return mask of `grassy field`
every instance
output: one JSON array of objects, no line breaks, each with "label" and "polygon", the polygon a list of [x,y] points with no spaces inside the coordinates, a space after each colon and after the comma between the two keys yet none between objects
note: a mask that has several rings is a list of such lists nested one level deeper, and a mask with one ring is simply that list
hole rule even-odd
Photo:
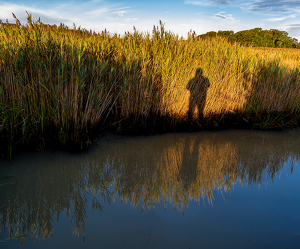
[{"label": "grassy field", "polygon": [[226,39],[218,37],[204,40],[198,39],[190,32],[187,40],[165,30],[163,24],[153,28],[152,34],[140,32],[135,30],[122,36],[105,31],[97,33],[74,27],[71,29],[63,25],[58,27],[32,21],[29,14],[27,25],[0,25],[0,153],[4,156],[11,156],[13,151],[34,146],[42,150],[49,145],[59,144],[68,148],[84,149],[91,146],[97,132],[108,130],[119,133],[150,133],[181,130],[234,127],[239,128],[280,129],[299,125],[300,111],[300,79],[299,75],[300,49],[286,49],[251,48],[229,43]]}]

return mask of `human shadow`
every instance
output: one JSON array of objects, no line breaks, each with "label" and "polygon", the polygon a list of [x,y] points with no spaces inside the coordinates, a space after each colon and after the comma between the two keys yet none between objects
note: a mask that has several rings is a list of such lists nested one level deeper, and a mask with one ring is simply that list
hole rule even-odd
[{"label": "human shadow", "polygon": [[203,70],[199,67],[196,71],[194,78],[191,79],[188,83],[186,87],[190,92],[189,102],[188,117],[190,119],[192,119],[196,110],[196,106],[198,110],[198,115],[197,119],[200,121],[204,120],[203,119],[203,113],[205,106],[207,95],[207,91],[210,86],[210,84],[208,78],[204,77],[203,74]]}]

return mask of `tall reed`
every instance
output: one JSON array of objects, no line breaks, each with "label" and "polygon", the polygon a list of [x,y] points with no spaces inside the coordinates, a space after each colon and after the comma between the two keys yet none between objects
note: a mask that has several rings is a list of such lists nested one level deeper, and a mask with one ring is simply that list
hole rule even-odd
[{"label": "tall reed", "polygon": [[32,17],[28,15],[27,24],[22,26],[17,19],[15,26],[1,24],[0,30],[0,124],[1,154],[10,156],[14,148],[23,147],[29,144],[38,144],[42,147],[51,141],[58,141],[63,145],[75,144],[80,148],[91,145],[91,132],[110,126],[117,132],[132,131],[148,131],[177,129],[181,124],[187,123],[201,127],[211,123],[217,126],[229,116],[234,116],[260,128],[286,127],[298,124],[300,103],[299,74],[299,64],[300,50],[275,50],[247,48],[218,37],[204,40],[198,39],[190,33],[185,41],[173,33],[166,31],[163,23],[153,29],[152,34],[136,31],[131,33],[127,32],[122,36],[105,31],[98,33],[74,27],[71,29],[62,24],[58,26],[45,25],[39,21],[32,21]]}]

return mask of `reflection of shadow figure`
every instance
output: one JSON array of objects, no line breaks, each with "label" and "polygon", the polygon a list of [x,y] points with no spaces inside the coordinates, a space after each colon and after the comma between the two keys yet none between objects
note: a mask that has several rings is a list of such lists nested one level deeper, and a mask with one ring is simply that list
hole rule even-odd
[{"label": "reflection of shadow figure", "polygon": [[179,178],[182,182],[182,187],[183,185],[184,190],[188,190],[191,184],[196,181],[199,156],[199,149],[200,139],[196,137],[197,138],[192,138],[188,136],[186,137],[185,144],[183,154],[182,164],[179,171]]},{"label": "reflection of shadow figure", "polygon": [[196,106],[198,109],[198,117],[200,121],[203,119],[203,113],[206,101],[207,90],[210,85],[209,80],[205,77],[203,76],[203,72],[201,68],[198,68],[195,73],[195,77],[191,79],[188,83],[186,88],[190,91],[189,105],[188,116],[189,119],[192,119]]}]

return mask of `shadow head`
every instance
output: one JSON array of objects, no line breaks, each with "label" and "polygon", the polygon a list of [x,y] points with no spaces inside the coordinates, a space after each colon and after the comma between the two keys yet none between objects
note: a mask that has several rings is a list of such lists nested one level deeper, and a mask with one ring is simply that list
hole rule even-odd
[{"label": "shadow head", "polygon": [[200,68],[199,67],[196,71],[195,76],[195,78],[198,78],[202,77],[203,73],[203,70]]}]

